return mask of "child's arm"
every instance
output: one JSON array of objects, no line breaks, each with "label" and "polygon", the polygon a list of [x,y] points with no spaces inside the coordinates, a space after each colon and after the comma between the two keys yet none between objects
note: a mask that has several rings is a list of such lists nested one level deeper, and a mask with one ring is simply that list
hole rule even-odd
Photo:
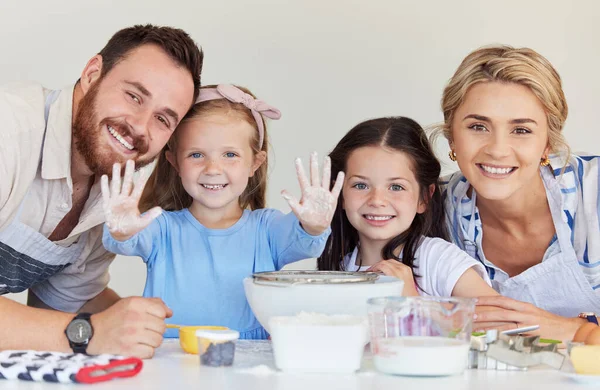
[{"label": "child's arm", "polygon": [[267,229],[270,250],[275,261],[275,268],[278,270],[282,268],[287,264],[304,259],[318,257],[322,253],[330,233],[329,228],[319,235],[314,236],[306,232],[301,226],[296,216],[292,213],[284,214],[277,210],[268,210],[269,214]]},{"label": "child's arm", "polygon": [[138,204],[148,176],[138,179],[134,186],[133,179],[134,163],[130,159],[126,164],[124,180],[121,187],[121,169],[120,164],[114,164],[110,189],[107,175],[102,175],[101,184],[103,199],[103,205],[106,221],[103,233],[103,243],[106,249],[114,253],[131,256],[140,256],[147,262],[153,249],[154,229],[145,229],[163,212],[158,206],[140,216]]},{"label": "child's arm", "polygon": [[483,278],[472,268],[468,268],[461,276],[456,283],[452,292],[452,296],[467,297],[495,296],[499,295],[489,284],[485,282]]},{"label": "child's arm", "polygon": [[296,170],[302,194],[300,201],[289,194],[286,190],[282,191],[282,195],[288,202],[293,212],[300,222],[303,229],[310,235],[317,236],[329,229],[337,204],[338,197],[341,191],[344,179],[344,172],[339,172],[332,190],[330,192],[331,165],[331,161],[328,156],[324,158],[323,179],[319,181],[319,171],[318,167],[317,152],[312,152],[310,160],[310,183],[306,176],[300,158],[296,159]]},{"label": "child's arm", "polygon": [[126,164],[124,179],[121,187],[121,166],[118,162],[113,165],[113,171],[109,190],[109,181],[107,176],[103,175],[101,179],[101,185],[103,200],[103,207],[108,231],[113,238],[118,241],[126,241],[145,228],[156,218],[160,215],[162,211],[160,207],[156,207],[141,215],[139,211],[138,204],[148,177],[139,178],[135,184],[133,182],[134,162],[129,159]]}]

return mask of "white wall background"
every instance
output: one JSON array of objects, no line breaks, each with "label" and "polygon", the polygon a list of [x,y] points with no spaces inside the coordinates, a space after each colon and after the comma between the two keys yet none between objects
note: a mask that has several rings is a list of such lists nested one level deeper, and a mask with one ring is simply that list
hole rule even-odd
[{"label": "white wall background", "polygon": [[[492,43],[503,43],[534,48],[550,60],[562,76],[570,110],[565,132],[573,150],[600,153],[597,118],[600,101],[600,2],[593,0],[509,0],[502,1],[472,0],[368,0],[237,0],[144,0],[140,1],[76,0],[0,0],[0,83],[19,80],[35,80],[55,89],[75,81],[89,58],[96,54],[117,29],[138,23],[152,23],[183,28],[203,47],[205,54],[203,83],[233,82],[248,87],[260,97],[282,110],[282,120],[270,124],[270,140],[273,146],[268,200],[271,207],[289,210],[279,193],[282,188],[298,191],[292,162],[295,156],[307,157],[313,149],[325,155],[352,126],[364,119],[387,115],[402,115],[412,117],[424,126],[442,120],[439,102],[444,85],[465,55],[477,47]],[[139,259],[117,257],[111,268],[111,287],[123,296],[141,294],[145,280],[145,268]],[[440,144],[438,148],[447,173],[455,168],[446,157],[447,146]]]}]

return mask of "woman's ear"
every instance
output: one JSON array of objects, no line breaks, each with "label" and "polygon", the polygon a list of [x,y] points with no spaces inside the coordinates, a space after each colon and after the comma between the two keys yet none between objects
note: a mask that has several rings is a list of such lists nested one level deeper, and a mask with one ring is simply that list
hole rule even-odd
[{"label": "woman's ear", "polygon": [[542,157],[549,158],[549,156],[552,152],[551,146],[548,144],[544,151],[544,153]]},{"label": "woman's ear", "polygon": [[265,151],[261,151],[255,155],[254,158],[254,162],[252,168],[251,175],[250,173],[249,177],[253,177],[257,169],[265,162],[267,157],[267,153]]},{"label": "woman's ear", "polygon": [[[424,200],[420,200],[417,209],[417,213],[420,214],[424,213],[426,211],[428,204]],[[428,199],[431,199],[436,188],[436,184],[431,184],[428,189],[429,194],[428,195]]]},{"label": "woman's ear", "polygon": [[82,72],[80,79],[80,85],[85,95],[88,91],[93,84],[101,78],[102,72],[103,60],[101,55],[96,55],[90,59]]},{"label": "woman's ear", "polygon": [[179,170],[177,162],[176,155],[169,150],[168,149],[165,153],[165,156],[169,163],[173,166],[175,170],[179,173]]}]

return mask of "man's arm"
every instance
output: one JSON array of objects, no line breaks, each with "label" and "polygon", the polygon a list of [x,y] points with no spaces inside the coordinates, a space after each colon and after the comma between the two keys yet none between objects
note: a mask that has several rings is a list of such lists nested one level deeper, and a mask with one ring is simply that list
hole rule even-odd
[{"label": "man's arm", "polygon": [[[79,309],[78,312],[93,313],[91,314],[98,313],[108,308],[122,298],[113,290],[108,287],[94,298],[90,300]],[[30,290],[28,293],[27,305],[31,307],[39,308],[43,309],[54,310],[53,308],[46,304],[41,300]]]},{"label": "man's arm", "polygon": [[[94,334],[87,349],[88,354],[100,354],[104,353],[148,358],[153,356],[155,348],[160,346],[166,326],[164,320],[172,315],[172,311],[158,298],[131,297],[122,299],[105,311],[92,315],[91,322],[94,330]],[[0,296],[0,350],[14,349],[19,350],[32,350],[70,352],[71,350],[64,332],[70,321],[74,318],[74,314],[51,310],[29,307]]]},{"label": "man's arm", "polygon": [[28,307],[4,297],[0,297],[0,336],[0,350],[15,349],[24,349],[43,350],[67,352],[71,351],[64,332],[67,326],[74,316],[73,314]]},{"label": "man's arm", "polygon": [[121,299],[119,295],[113,290],[107,287],[107,288],[94,298],[88,301],[78,312],[97,313],[103,311],[107,309]]}]

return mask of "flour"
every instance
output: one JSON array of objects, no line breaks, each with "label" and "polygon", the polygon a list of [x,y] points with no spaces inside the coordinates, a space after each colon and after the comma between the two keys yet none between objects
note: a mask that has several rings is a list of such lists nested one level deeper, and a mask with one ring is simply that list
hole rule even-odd
[{"label": "flour", "polygon": [[310,325],[341,326],[354,325],[364,323],[366,323],[366,317],[346,315],[327,315],[318,313],[306,312],[302,311],[295,316],[285,317],[276,317],[272,318],[272,321],[284,325]]},{"label": "flour", "polygon": [[260,365],[244,369],[241,369],[237,371],[240,373],[247,374],[257,376],[267,376],[272,375],[276,373],[276,371],[266,365],[262,364]]},{"label": "flour", "polygon": [[373,347],[373,361],[376,368],[381,372],[400,375],[421,376],[436,376],[453,375],[462,373],[466,367],[468,356],[469,344],[464,341],[440,337],[422,336],[386,338],[378,339]]}]

